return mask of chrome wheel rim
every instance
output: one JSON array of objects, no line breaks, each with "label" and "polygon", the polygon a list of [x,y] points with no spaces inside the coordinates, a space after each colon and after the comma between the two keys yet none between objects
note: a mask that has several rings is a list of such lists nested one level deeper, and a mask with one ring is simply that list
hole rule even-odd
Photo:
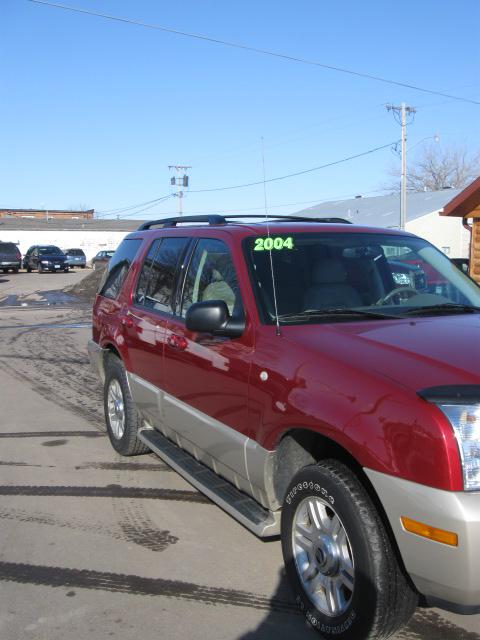
[{"label": "chrome wheel rim", "polygon": [[352,600],[354,589],[354,561],[348,536],[338,515],[328,502],[318,497],[312,496],[301,501],[294,515],[292,538],[292,545],[297,573],[304,590],[315,607],[322,613],[331,617],[340,615],[345,612]]},{"label": "chrome wheel rim", "polygon": [[107,403],[109,423],[113,434],[116,439],[119,439],[123,436],[125,428],[125,410],[123,394],[121,387],[117,379],[112,379],[109,384],[107,398]]}]

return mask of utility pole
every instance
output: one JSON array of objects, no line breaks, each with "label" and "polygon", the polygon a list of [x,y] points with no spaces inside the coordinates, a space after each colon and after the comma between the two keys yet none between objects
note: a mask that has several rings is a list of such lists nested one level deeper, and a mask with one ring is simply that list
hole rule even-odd
[{"label": "utility pole", "polygon": [[400,202],[400,229],[405,230],[407,219],[407,176],[406,153],[406,137],[407,115],[413,115],[417,112],[415,108],[406,106],[406,105],[403,101],[400,106],[390,105],[392,104],[386,105],[387,111],[392,111],[396,120],[401,126],[401,179]]},{"label": "utility pole", "polygon": [[[184,196],[184,193],[181,187],[185,188],[189,186],[189,176],[185,172],[189,169],[191,169],[191,166],[181,165],[169,165],[168,167],[170,171],[175,171],[175,175],[171,177],[170,184],[173,186],[177,186],[177,192],[175,195],[178,199],[178,208],[179,216],[182,216],[183,214],[182,200]],[[179,174],[183,173],[183,175]]]}]

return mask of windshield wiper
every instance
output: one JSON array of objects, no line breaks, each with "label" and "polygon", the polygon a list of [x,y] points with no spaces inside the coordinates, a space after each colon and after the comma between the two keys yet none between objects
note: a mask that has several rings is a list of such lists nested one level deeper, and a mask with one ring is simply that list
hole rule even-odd
[{"label": "windshield wiper", "polygon": [[460,312],[461,313],[480,313],[480,307],[465,304],[449,303],[442,303],[439,304],[413,308],[407,310],[403,310],[403,315],[408,316],[434,313],[436,314]]},{"label": "windshield wiper", "polygon": [[373,311],[363,310],[348,308],[329,308],[325,309],[311,309],[295,313],[279,314],[279,320],[291,321],[300,320],[304,320],[307,318],[344,317],[363,317],[375,319],[397,319],[402,316],[390,314],[386,314]]}]

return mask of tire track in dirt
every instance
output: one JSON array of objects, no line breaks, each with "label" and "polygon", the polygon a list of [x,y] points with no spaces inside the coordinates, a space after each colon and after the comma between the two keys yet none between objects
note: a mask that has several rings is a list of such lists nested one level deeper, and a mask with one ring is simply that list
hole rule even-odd
[{"label": "tire track in dirt", "polygon": [[169,531],[152,531],[149,522],[135,521],[130,528],[121,526],[119,528],[106,526],[96,523],[89,524],[74,518],[68,519],[61,519],[51,514],[15,509],[1,508],[0,513],[0,519],[51,526],[57,528],[96,534],[121,542],[133,543],[154,552],[162,552],[172,544],[176,544],[178,537],[171,535]]},{"label": "tire track in dirt", "polygon": [[[17,379],[28,382],[34,390],[47,400],[52,401],[73,413],[86,419],[99,430],[105,431],[103,412],[103,400],[100,382],[96,379],[94,373],[90,371],[86,349],[81,349],[72,338],[79,329],[62,330],[60,339],[57,329],[51,327],[46,329],[35,327],[29,330],[17,333],[8,345],[8,352],[4,358],[0,353],[0,360]],[[38,362],[42,366],[35,366]],[[2,352],[7,350],[3,347]]]},{"label": "tire track in dirt", "polygon": [[213,587],[183,581],[158,578],[149,578],[133,575],[91,570],[82,570],[51,566],[6,562],[0,562],[0,580],[19,583],[59,587],[80,588],[138,595],[153,596],[179,599],[217,606],[235,606],[287,614],[298,613],[296,606],[289,601],[274,597],[269,597],[249,592],[229,588]]},{"label": "tire track in dirt", "polygon": [[34,496],[67,497],[120,498],[147,499],[213,504],[207,497],[196,491],[160,488],[131,487],[118,485],[96,486],[70,486],[48,485],[0,485],[0,495],[7,496]]}]

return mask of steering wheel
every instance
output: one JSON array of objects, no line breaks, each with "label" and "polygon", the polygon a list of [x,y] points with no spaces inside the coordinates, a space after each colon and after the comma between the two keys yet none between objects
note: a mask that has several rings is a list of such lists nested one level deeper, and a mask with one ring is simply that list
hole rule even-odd
[{"label": "steering wheel", "polygon": [[407,294],[406,297],[407,299],[412,297],[418,295],[418,293],[414,288],[407,286],[401,286],[392,290],[378,300],[375,304],[378,305],[384,305],[388,303],[393,298],[399,294]]}]

